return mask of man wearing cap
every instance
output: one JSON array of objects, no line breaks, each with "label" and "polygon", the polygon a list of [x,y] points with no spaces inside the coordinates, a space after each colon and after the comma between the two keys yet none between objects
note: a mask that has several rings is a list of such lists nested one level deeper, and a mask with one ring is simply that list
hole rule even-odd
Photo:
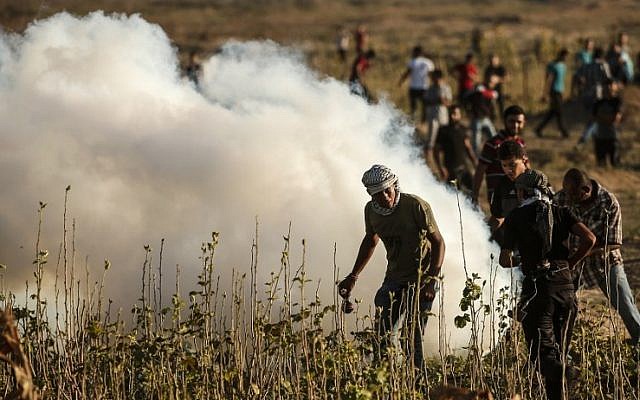
[{"label": "man wearing cap", "polygon": [[[595,243],[595,235],[568,209],[551,203],[547,177],[541,172],[532,169],[522,172],[514,182],[519,204],[504,220],[505,233],[499,260],[503,267],[510,268],[514,266],[512,255],[517,248],[521,255],[523,279],[521,297],[516,314],[517,319],[521,322],[530,353],[529,358],[543,376],[548,400],[563,399],[563,377],[570,381],[572,369],[565,366],[562,357],[569,345],[577,309],[573,280],[573,271],[578,262],[583,259]],[[575,253],[569,257],[569,250],[564,244],[571,232],[580,239]]]},{"label": "man wearing cap", "polygon": [[362,181],[372,199],[365,206],[365,233],[351,273],[338,285],[340,296],[348,298],[360,274],[370,259],[379,240],[382,239],[387,255],[387,267],[384,280],[374,299],[377,310],[376,325],[381,338],[381,349],[384,354],[390,342],[389,334],[398,328],[400,317],[404,314],[407,334],[402,336],[404,350],[409,354],[413,353],[413,367],[423,370],[424,366],[422,343],[422,336],[427,317],[427,313],[431,308],[437,288],[437,279],[444,259],[445,245],[428,203],[418,196],[401,192],[397,178],[390,169],[382,165],[375,165],[363,174]]}]

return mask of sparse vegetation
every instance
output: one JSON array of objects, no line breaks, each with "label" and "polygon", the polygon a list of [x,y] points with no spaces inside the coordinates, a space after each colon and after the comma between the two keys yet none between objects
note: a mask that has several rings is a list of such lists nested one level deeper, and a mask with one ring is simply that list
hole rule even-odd
[{"label": "sparse vegetation", "polygon": [[[55,268],[49,263],[49,251],[36,247],[33,284],[28,286],[23,304],[18,303],[16,294],[3,293],[1,300],[8,309],[1,322],[5,333],[0,343],[2,357],[12,368],[0,370],[0,379],[8,393],[41,392],[44,398],[147,398],[170,399],[429,399],[430,391],[447,384],[492,391],[497,398],[508,398],[517,393],[530,400],[543,397],[541,382],[527,361],[527,351],[518,324],[505,315],[514,306],[508,288],[493,288],[494,295],[488,302],[479,297],[483,286],[493,284],[491,277],[469,276],[460,301],[460,315],[455,318],[455,326],[473,325],[467,352],[454,352],[443,345],[428,362],[425,380],[418,371],[408,371],[400,350],[393,351],[389,360],[381,361],[375,357],[379,343],[370,315],[345,316],[336,303],[323,305],[314,290],[316,283],[305,278],[305,265],[290,265],[290,239],[285,235],[280,269],[272,273],[269,282],[256,282],[258,248],[254,242],[254,258],[250,276],[234,274],[232,287],[220,288],[215,255],[220,234],[214,233],[200,248],[201,269],[195,289],[183,295],[178,268],[176,272],[176,287],[168,307],[161,306],[162,295],[158,283],[161,265],[153,262],[153,255],[165,251],[162,243],[159,252],[146,245],[139,298],[129,312],[111,309],[112,302],[102,295],[111,264],[106,260],[99,281],[87,275],[82,280],[74,270],[74,238],[65,228],[55,269],[56,299],[42,298],[43,270]],[[586,304],[582,306],[571,350],[566,356],[581,372],[571,392],[578,398],[638,399],[640,371],[640,351],[625,344],[623,328],[615,315],[607,306]],[[487,329],[501,334],[482,346],[479,339]],[[441,332],[435,333],[428,325],[426,334],[435,335],[456,328],[441,318]],[[344,318],[356,318],[356,331],[347,330]],[[23,343],[21,348],[10,315],[14,314]],[[37,397],[8,397],[18,399],[33,399]],[[38,214],[47,206],[41,202]]]}]

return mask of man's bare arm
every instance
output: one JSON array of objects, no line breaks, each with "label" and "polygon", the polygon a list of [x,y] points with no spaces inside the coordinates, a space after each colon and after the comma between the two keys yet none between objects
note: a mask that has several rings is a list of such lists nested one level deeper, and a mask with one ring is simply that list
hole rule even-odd
[{"label": "man's bare arm", "polygon": [[379,240],[379,235],[375,234],[366,234],[363,239],[359,248],[358,254],[351,273],[353,275],[358,276],[364,268],[372,256],[376,246]]},{"label": "man's bare arm", "polygon": [[431,245],[431,256],[428,270],[426,272],[427,276],[436,277],[439,275],[442,265],[444,259],[445,251],[445,243],[443,238],[441,234],[437,228],[435,231],[427,234],[427,238]]},{"label": "man's bare arm", "polygon": [[358,254],[351,273],[343,280],[338,284],[339,294],[343,297],[348,298],[355,284],[359,274],[361,273],[372,256],[376,246],[379,240],[379,236],[375,233],[371,234],[367,233],[364,237],[359,248]]},{"label": "man's bare arm", "polygon": [[495,232],[496,230],[500,228],[504,221],[504,218],[499,218],[492,215],[491,215],[488,220],[488,224],[491,230],[491,232]]},{"label": "man's bare arm", "polygon": [[411,69],[409,68],[407,68],[401,76],[398,83],[398,86],[401,86],[411,73]]},{"label": "man's bare arm", "polygon": [[478,161],[472,147],[470,139],[467,136],[464,140],[464,144],[466,152],[469,158],[472,162],[475,167],[478,163]]},{"label": "man's bare arm", "polygon": [[427,234],[427,238],[431,245],[431,256],[429,266],[426,272],[426,277],[423,277],[423,282],[427,282],[425,286],[421,291],[421,297],[427,301],[433,301],[435,298],[436,285],[437,279],[428,279],[431,278],[436,278],[439,276],[444,258],[445,250],[445,243],[437,227],[435,231]]},{"label": "man's bare arm", "polygon": [[[442,146],[436,145],[433,151],[433,156],[437,169],[438,170],[440,175],[443,180],[448,180],[450,176],[449,171],[445,168],[441,159],[443,154],[443,151],[441,147]],[[426,149],[425,152],[426,154]]]}]

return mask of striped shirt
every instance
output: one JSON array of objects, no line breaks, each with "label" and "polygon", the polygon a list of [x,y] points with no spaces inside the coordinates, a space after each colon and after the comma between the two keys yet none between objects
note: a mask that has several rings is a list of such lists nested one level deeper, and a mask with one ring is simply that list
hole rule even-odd
[{"label": "striped shirt", "polygon": [[487,166],[486,173],[487,195],[490,203],[494,191],[499,184],[501,180],[505,175],[498,157],[498,149],[502,143],[509,140],[513,140],[520,144],[523,147],[525,147],[525,143],[523,139],[518,136],[507,136],[504,131],[500,131],[497,135],[491,138],[486,141],[479,156],[479,163],[483,163]]},{"label": "striped shirt", "polygon": [[[592,179],[592,196],[587,206],[571,205],[570,207],[595,236],[597,241],[595,246],[601,248],[612,245],[622,245],[622,222],[620,205],[615,196]],[[584,259],[582,269],[581,284],[589,288],[605,284],[607,277],[605,269],[611,266],[624,264],[620,248],[602,252],[588,256]],[[556,196],[557,202],[562,205],[567,205],[567,200],[564,191],[560,191]],[[570,248],[575,250],[579,243],[579,238],[575,235],[570,235]]]}]

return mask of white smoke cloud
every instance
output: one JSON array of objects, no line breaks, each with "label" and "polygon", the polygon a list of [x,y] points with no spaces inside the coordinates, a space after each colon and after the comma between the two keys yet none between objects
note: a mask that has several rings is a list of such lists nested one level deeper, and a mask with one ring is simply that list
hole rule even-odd
[{"label": "white smoke cloud", "polygon": [[[186,275],[183,282],[190,283],[199,271],[200,244],[214,231],[222,232],[217,257],[218,273],[228,277],[231,270],[249,271],[256,216],[259,222],[259,282],[279,267],[284,235],[292,222],[292,265],[302,264],[302,238],[306,240],[305,266],[309,278],[322,281],[321,296],[330,303],[333,289],[333,248],[337,245],[336,263],[342,276],[350,270],[364,232],[363,209],[368,197],[359,179],[372,164],[383,163],[394,170],[404,191],[417,194],[430,202],[447,245],[445,264],[445,311],[450,334],[464,282],[460,228],[456,195],[435,180],[411,144],[412,128],[402,123],[398,112],[389,104],[370,105],[350,93],[344,83],[320,76],[306,67],[300,54],[271,42],[227,43],[220,53],[206,60],[200,92],[180,77],[176,52],[162,29],[136,16],[106,16],[98,11],[80,19],[65,13],[32,24],[21,36],[3,35],[0,44],[0,121],[1,161],[0,262],[7,264],[10,289],[19,292],[32,272],[38,201],[47,201],[42,244],[54,255],[61,241],[64,188],[71,184],[69,212],[76,221],[75,245],[80,260],[88,253],[90,266],[99,270],[105,257],[113,263],[106,292],[128,306],[139,296],[144,243],[157,249],[161,238],[167,238],[163,262],[171,268],[179,263]],[[488,278],[491,252],[483,217],[461,198],[467,268]],[[363,299],[362,308],[367,309],[384,274],[384,250],[382,244],[355,289],[355,296]],[[453,346],[466,344],[466,337],[454,338]],[[49,265],[47,278],[53,280],[53,265]],[[166,281],[165,290],[170,291],[174,283]]]}]

